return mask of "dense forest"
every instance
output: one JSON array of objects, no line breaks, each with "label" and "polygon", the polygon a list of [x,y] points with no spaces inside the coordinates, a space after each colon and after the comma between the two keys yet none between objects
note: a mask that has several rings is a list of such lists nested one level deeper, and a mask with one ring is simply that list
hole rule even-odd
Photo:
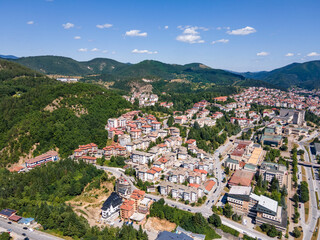
[{"label": "dense forest", "polygon": [[45,230],[49,229],[59,233],[65,236],[70,236],[76,239],[80,238],[89,240],[108,239],[112,240],[117,239],[128,239],[147,240],[147,235],[141,229],[138,231],[128,226],[121,228],[106,228],[101,230],[95,227],[91,229],[86,219],[75,214],[70,206],[67,206],[64,202],[81,193],[86,185],[92,182],[96,182],[100,183],[106,180],[104,171],[98,169],[81,161],[78,163],[68,159],[59,161],[55,163],[48,163],[46,166],[38,167],[27,173],[11,173],[5,169],[0,169],[0,208],[9,208],[18,210],[18,214],[25,217],[34,217],[38,223],[42,225]]},{"label": "dense forest", "polygon": [[18,161],[20,156],[28,153],[31,149],[35,148],[34,155],[38,155],[52,149],[59,149],[59,153],[62,157],[66,157],[71,154],[73,149],[77,148],[79,144],[86,144],[94,141],[100,147],[106,146],[107,134],[104,128],[108,118],[119,116],[125,109],[133,107],[132,105],[115,92],[106,89],[96,85],[81,83],[72,84],[62,83],[45,77],[21,66],[7,61],[1,60],[0,80],[0,88],[7,89],[6,94],[0,95],[0,166],[4,166]]},{"label": "dense forest", "polygon": [[196,121],[194,125],[190,130],[188,135],[188,139],[193,139],[197,140],[197,147],[207,152],[211,152],[211,154],[215,150],[226,141],[227,137],[238,134],[241,130],[240,126],[236,125],[237,124],[232,124],[225,119],[226,118],[221,118],[216,121],[216,125],[214,126],[205,126],[201,128],[197,122]]}]

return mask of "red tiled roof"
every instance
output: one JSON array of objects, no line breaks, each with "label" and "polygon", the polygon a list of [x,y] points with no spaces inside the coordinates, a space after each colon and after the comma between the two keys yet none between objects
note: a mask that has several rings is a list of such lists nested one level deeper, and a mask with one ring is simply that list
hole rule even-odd
[{"label": "red tiled roof", "polygon": [[10,172],[18,172],[22,170],[23,169],[25,168],[22,166],[16,166],[9,169]]},{"label": "red tiled roof", "polygon": [[26,163],[30,163],[29,164],[38,162],[39,161],[50,158],[51,157],[56,156],[59,154],[55,151],[48,151],[47,153],[43,154],[32,159],[30,159],[26,160]]},{"label": "red tiled roof", "polygon": [[207,171],[199,169],[194,169],[194,172],[198,172],[202,174],[207,174]]},{"label": "red tiled roof", "polygon": [[215,181],[211,180],[208,181],[204,183],[205,188],[207,191],[211,191],[211,190],[216,183]]},{"label": "red tiled roof", "polygon": [[236,170],[235,172],[230,179],[229,182],[230,185],[237,185],[246,186],[250,186],[252,179],[254,175],[254,173],[248,171],[242,170]]},{"label": "red tiled roof", "polygon": [[23,218],[17,215],[13,215],[9,217],[9,220],[17,222],[17,220],[18,222],[21,218]]},{"label": "red tiled roof", "polygon": [[198,188],[200,185],[199,184],[191,183],[190,182],[189,186],[192,187]]}]

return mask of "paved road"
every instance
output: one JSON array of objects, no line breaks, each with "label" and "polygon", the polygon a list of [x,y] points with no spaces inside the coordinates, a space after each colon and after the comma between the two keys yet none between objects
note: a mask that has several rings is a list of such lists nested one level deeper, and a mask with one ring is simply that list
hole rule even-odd
[{"label": "paved road", "polygon": [[[315,194],[315,190],[319,190],[319,181],[314,182],[310,166],[309,168],[305,167],[307,182],[309,186],[309,192],[310,196],[309,203],[309,216],[307,222],[304,218],[304,212],[302,208],[301,212],[302,218],[301,225],[304,231],[304,239],[307,240],[311,239],[314,230],[316,225],[317,220],[320,215],[320,213],[317,207],[317,202]],[[304,157],[305,161],[308,162],[312,162],[312,156],[310,160],[308,153],[304,147],[305,142],[300,142],[299,144],[299,148],[305,150]],[[302,181],[302,178],[298,179]]]},{"label": "paved road", "polygon": [[18,240],[23,239],[26,237],[21,235],[23,234],[21,233],[25,233],[28,238],[32,240],[62,240],[62,238],[59,238],[52,235],[48,234],[35,230],[32,232],[23,229],[24,226],[13,222],[12,224],[8,224],[6,219],[2,219],[1,217],[0,222],[0,228],[9,229],[11,229],[11,232],[17,234],[15,235],[19,236]]},{"label": "paved road", "polygon": [[252,229],[249,229],[248,227],[241,224],[235,222],[231,220],[224,217],[221,217],[222,224],[223,224],[232,228],[238,231],[243,234],[245,234],[251,237],[264,240],[270,240],[275,238],[271,238],[264,234]]}]

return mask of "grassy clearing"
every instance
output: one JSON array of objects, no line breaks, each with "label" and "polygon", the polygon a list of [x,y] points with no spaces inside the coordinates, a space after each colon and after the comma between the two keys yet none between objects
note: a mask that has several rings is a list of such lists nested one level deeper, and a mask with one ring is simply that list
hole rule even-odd
[{"label": "grassy clearing", "polygon": [[305,203],[304,203],[305,217],[305,222],[307,223],[309,215],[309,201]]},{"label": "grassy clearing", "polygon": [[307,183],[306,171],[304,167],[302,166],[301,165],[302,177],[302,181],[306,181]]},{"label": "grassy clearing", "polygon": [[312,236],[311,240],[317,240],[318,238],[319,232],[320,222],[320,218],[318,218],[314,231]]}]

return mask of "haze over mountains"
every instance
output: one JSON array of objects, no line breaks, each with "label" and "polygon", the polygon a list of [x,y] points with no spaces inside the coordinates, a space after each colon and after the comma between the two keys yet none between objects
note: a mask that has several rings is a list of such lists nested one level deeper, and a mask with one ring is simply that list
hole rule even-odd
[{"label": "haze over mountains", "polygon": [[[146,60],[136,64],[122,63],[112,59],[104,58],[96,58],[89,61],[80,62],[70,58],[57,56],[39,56],[18,58],[14,56],[8,56],[0,55],[0,58],[4,58],[14,61],[37,71],[47,74],[52,74],[72,76],[83,76],[85,81],[94,81],[111,82],[113,87],[128,91],[134,82],[143,85],[149,82],[159,91],[168,91],[177,85],[183,85],[184,91],[196,91],[202,88],[208,90],[213,86],[221,85],[244,86],[259,86],[272,87],[286,89],[294,86],[309,89],[320,88],[320,60],[301,63],[295,63],[270,71],[237,73],[218,69],[214,69],[200,63],[194,63],[183,65],[162,63],[158,61]],[[178,86],[175,91],[180,91]]]}]

